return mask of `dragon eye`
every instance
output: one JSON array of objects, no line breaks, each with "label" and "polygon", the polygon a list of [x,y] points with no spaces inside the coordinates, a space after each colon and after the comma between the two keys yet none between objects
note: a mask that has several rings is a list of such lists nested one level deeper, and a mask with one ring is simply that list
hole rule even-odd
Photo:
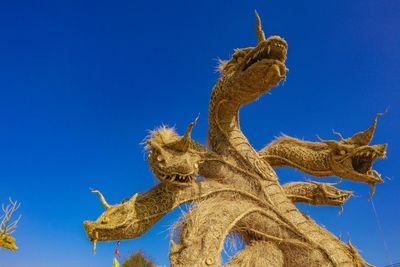
[{"label": "dragon eye", "polygon": [[160,161],[158,162],[163,161],[163,157],[161,156],[157,156],[157,161]]},{"label": "dragon eye", "polygon": [[338,152],[342,155],[345,155],[346,153],[346,151],[345,150],[341,150]]},{"label": "dragon eye", "polygon": [[103,224],[107,224],[109,222],[109,218],[108,217],[104,217],[101,222]]}]

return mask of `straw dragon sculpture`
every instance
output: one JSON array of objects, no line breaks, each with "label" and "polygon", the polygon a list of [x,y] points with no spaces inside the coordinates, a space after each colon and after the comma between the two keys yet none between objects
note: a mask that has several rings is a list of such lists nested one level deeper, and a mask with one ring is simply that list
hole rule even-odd
[{"label": "straw dragon sculpture", "polygon": [[145,193],[138,193],[128,200],[115,205],[109,205],[99,191],[95,191],[99,196],[106,210],[96,221],[84,221],[84,227],[91,242],[130,239],[139,237],[170,211],[184,203],[192,203],[192,208],[177,225],[171,239],[170,260],[172,266],[222,266],[221,253],[227,235],[234,234],[241,238],[247,246],[230,259],[226,266],[368,266],[350,242],[346,244],[297,209],[295,204],[300,202],[315,205],[327,205],[342,206],[353,192],[338,189],[335,184],[312,182],[295,182],[281,185],[275,172],[275,167],[292,167],[314,176],[321,177],[334,176],[368,184],[374,189],[376,183],[384,182],[378,173],[371,167],[376,159],[385,158],[386,145],[369,145],[376,127],[377,115],[369,128],[346,139],[340,136],[340,141],[322,140],[318,142],[308,142],[285,136],[274,141],[258,152],[253,148],[240,129],[238,112],[240,107],[257,99],[285,79],[287,70],[285,63],[287,52],[287,42],[279,36],[265,37],[258,14],[256,32],[258,40],[257,46],[236,50],[229,61],[220,62],[221,77],[213,89],[209,109],[208,148],[191,139],[190,134],[196,122],[191,123],[183,136],[179,136],[172,128],[162,127],[153,131],[147,141],[148,159],[151,170],[160,183]]}]

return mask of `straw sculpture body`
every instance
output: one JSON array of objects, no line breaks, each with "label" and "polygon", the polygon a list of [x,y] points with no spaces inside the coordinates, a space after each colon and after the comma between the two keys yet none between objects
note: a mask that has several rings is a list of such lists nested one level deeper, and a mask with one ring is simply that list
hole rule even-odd
[{"label": "straw sculpture body", "polygon": [[327,205],[342,206],[353,192],[338,189],[335,184],[311,182],[294,182],[281,185],[275,172],[275,167],[288,167],[295,168],[317,177],[335,176],[369,184],[372,188],[383,180],[371,166],[376,159],[385,157],[386,145],[369,146],[376,127],[377,116],[370,128],[347,139],[308,142],[285,136],[274,141],[258,152],[253,148],[240,129],[238,114],[240,107],[257,99],[285,79],[287,70],[285,63],[288,45],[281,37],[273,36],[267,39],[262,30],[258,14],[256,30],[258,41],[257,46],[236,50],[231,59],[220,64],[221,77],[213,89],[209,109],[208,148],[191,139],[190,134],[196,122],[191,123],[183,136],[179,136],[173,129],[162,127],[153,131],[147,141],[148,159],[151,170],[160,183],[145,193],[138,193],[127,201],[114,205],[109,205],[101,193],[97,191],[106,210],[95,222],[85,221],[84,227],[91,242],[138,238],[170,211],[184,203],[192,203],[191,209],[176,226],[171,239],[170,256],[171,266],[222,266],[221,253],[227,236],[232,233],[241,238],[247,246],[228,261],[227,266],[368,266],[350,242],[346,244],[297,209],[295,204],[300,202],[315,205]]}]

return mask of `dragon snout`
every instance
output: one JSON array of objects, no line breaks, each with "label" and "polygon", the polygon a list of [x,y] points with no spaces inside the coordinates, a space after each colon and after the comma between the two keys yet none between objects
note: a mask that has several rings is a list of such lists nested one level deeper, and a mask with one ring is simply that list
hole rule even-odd
[{"label": "dragon snout", "polygon": [[91,241],[92,240],[94,239],[94,223],[89,221],[84,221],[83,225],[87,235]]}]

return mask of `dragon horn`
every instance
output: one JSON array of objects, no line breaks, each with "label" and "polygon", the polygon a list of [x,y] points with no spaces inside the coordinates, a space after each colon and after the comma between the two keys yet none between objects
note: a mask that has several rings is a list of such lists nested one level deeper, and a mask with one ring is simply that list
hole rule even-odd
[{"label": "dragon horn", "polygon": [[259,15],[257,11],[255,11],[256,19],[256,35],[259,43],[266,40],[265,34],[264,33],[262,29],[261,20]]},{"label": "dragon horn", "polygon": [[102,204],[105,208],[106,210],[110,208],[111,207],[106,201],[104,197],[100,191],[99,190],[91,189],[89,190],[93,193],[99,194],[98,195]]},{"label": "dragon horn", "polygon": [[189,147],[191,140],[191,132],[193,128],[196,124],[199,117],[198,115],[195,120],[191,123],[189,125],[183,137],[169,145],[169,147],[170,147],[177,150],[182,152],[186,152],[189,148]]},{"label": "dragon horn", "polygon": [[356,144],[361,146],[366,145],[367,145],[371,142],[376,128],[377,122],[377,118],[384,115],[384,113],[377,113],[374,118],[373,123],[367,130],[360,132],[357,133],[351,137],[346,140],[346,143]]}]

